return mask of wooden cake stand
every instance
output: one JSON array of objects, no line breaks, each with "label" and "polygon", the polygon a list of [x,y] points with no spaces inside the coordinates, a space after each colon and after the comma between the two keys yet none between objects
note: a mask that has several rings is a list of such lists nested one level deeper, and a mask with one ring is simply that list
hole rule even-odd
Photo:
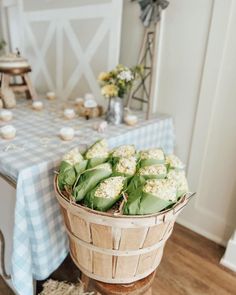
[{"label": "wooden cake stand", "polygon": [[152,285],[155,275],[155,271],[147,277],[145,278],[130,284],[112,284],[104,283],[91,279],[82,273],[81,276],[81,280],[83,283],[86,289],[92,286],[95,290],[101,292],[102,295],[152,295]]},{"label": "wooden cake stand", "polygon": [[[29,67],[1,68],[0,66],[0,86],[2,91],[5,88],[10,88],[14,91],[21,92],[25,92],[27,98],[33,100],[37,98],[37,95],[35,90],[32,84],[28,74],[31,72],[31,68]],[[22,83],[11,83],[11,78],[14,77],[18,77],[16,76],[21,76]]]}]

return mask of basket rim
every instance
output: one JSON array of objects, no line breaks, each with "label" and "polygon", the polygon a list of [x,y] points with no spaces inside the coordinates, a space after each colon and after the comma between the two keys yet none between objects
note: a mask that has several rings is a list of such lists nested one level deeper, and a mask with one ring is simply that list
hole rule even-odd
[{"label": "basket rim", "polygon": [[56,194],[70,205],[76,208],[78,208],[94,215],[98,215],[103,216],[110,217],[118,219],[124,218],[127,219],[143,219],[152,217],[156,217],[164,215],[172,211],[176,211],[174,209],[178,206],[185,206],[185,204],[193,194],[192,193],[189,197],[188,194],[183,195],[171,208],[164,211],[159,212],[151,214],[141,215],[113,215],[115,214],[100,211],[94,210],[76,203],[77,202],[71,202],[68,198],[63,195],[58,186],[58,176],[57,173],[54,177],[54,190]]}]

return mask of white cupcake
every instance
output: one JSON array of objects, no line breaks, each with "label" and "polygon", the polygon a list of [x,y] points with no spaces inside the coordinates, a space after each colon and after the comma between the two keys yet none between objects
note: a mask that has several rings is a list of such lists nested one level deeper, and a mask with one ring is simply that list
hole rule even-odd
[{"label": "white cupcake", "polygon": [[16,130],[14,126],[10,125],[6,125],[2,127],[1,130],[1,134],[4,139],[12,139],[14,138],[16,134]]},{"label": "white cupcake", "polygon": [[56,94],[52,91],[50,91],[46,93],[46,96],[48,100],[54,100],[56,98]]},{"label": "white cupcake", "polygon": [[4,121],[10,121],[12,119],[13,115],[13,113],[11,111],[7,110],[2,110],[0,113],[0,119]]},{"label": "white cupcake", "polygon": [[69,141],[73,139],[74,137],[74,129],[70,127],[64,127],[60,129],[60,136],[62,140]]},{"label": "white cupcake", "polygon": [[137,116],[129,114],[125,116],[124,119],[125,123],[130,126],[134,126],[137,122],[138,120]]},{"label": "white cupcake", "polygon": [[64,117],[67,119],[73,119],[75,117],[75,113],[74,109],[65,109],[64,112]]},{"label": "white cupcake", "polygon": [[33,101],[32,106],[33,109],[39,111],[43,109],[43,103],[40,101]]}]

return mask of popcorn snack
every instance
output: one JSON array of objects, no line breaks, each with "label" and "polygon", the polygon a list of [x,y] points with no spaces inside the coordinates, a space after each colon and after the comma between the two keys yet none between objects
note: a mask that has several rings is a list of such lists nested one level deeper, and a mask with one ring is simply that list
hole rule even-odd
[{"label": "popcorn snack", "polygon": [[99,182],[108,177],[112,174],[112,168],[111,164],[107,163],[105,163],[94,167],[94,168],[89,169],[82,174],[81,174],[77,180],[73,191],[73,195],[76,201],[80,201],[85,197],[87,193],[95,187]]},{"label": "popcorn snack", "polygon": [[173,182],[174,182],[177,188],[177,197],[180,197],[185,194],[189,191],[187,180],[185,176],[185,172],[182,170],[183,171],[175,170],[170,170],[168,174],[167,175],[167,179],[168,179]]},{"label": "popcorn snack", "polygon": [[119,158],[123,157],[127,158],[135,155],[136,151],[135,146],[133,145],[122,145],[114,149],[112,153],[112,157],[119,157]]},{"label": "popcorn snack", "polygon": [[87,160],[84,160],[83,156],[80,153],[78,148],[75,148],[69,152],[64,156],[60,166],[58,178],[58,184],[60,189],[62,190],[66,187],[71,189],[75,182],[79,174],[83,172],[86,168],[87,164]]},{"label": "popcorn snack", "polygon": [[[59,189],[69,191],[71,199],[80,204],[99,211],[106,211],[110,209],[119,210],[119,214],[130,215],[143,215],[156,213],[171,207],[182,197],[189,192],[187,180],[185,175],[183,163],[174,155],[170,155],[166,156],[161,148],[153,148],[137,152],[134,145],[123,145],[109,151],[107,141],[103,139],[96,142],[86,151],[84,155],[81,155],[78,149],[74,149],[64,156],[60,167],[60,172],[58,178]],[[124,195],[124,202],[119,202]]]},{"label": "popcorn snack", "polygon": [[167,174],[167,167],[165,165],[161,164],[155,164],[157,165],[152,165],[143,167],[139,169],[138,173],[141,177],[142,176],[147,179],[152,178],[159,178],[157,179],[165,178]]},{"label": "popcorn snack", "polygon": [[95,144],[90,147],[85,154],[85,158],[88,159],[88,168],[91,168],[103,163],[106,162],[107,159],[109,155],[108,150],[108,145],[106,141],[107,140],[102,139],[102,140],[95,142]]},{"label": "popcorn snack", "polygon": [[122,196],[122,192],[125,188],[126,184],[126,178],[121,176],[114,176],[116,177],[111,177],[104,180],[94,189],[86,196],[84,200],[84,204],[93,209],[100,211],[106,211],[110,209],[121,197]]},{"label": "popcorn snack", "polygon": [[177,188],[175,182],[172,181],[167,179],[163,179],[159,180],[155,179],[150,179],[152,180],[147,180],[143,188],[143,192],[151,194],[156,197],[160,198],[160,199],[172,202],[176,200],[177,194]]},{"label": "popcorn snack", "polygon": [[137,159],[133,156],[126,158],[119,158],[116,163],[114,169],[114,174],[117,175],[121,175],[129,177],[134,175],[136,171],[136,165]]},{"label": "popcorn snack", "polygon": [[165,162],[165,156],[163,150],[159,148],[154,148],[146,150],[140,152],[140,167],[143,167],[151,165],[160,164],[164,164]]}]

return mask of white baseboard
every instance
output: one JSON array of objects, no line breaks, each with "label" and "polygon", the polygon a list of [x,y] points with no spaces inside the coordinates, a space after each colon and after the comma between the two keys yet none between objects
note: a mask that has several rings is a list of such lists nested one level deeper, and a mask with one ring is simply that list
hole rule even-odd
[{"label": "white baseboard", "polygon": [[221,264],[231,270],[235,272],[236,272],[236,265],[224,259],[224,257],[223,257],[220,262],[220,264]]},{"label": "white baseboard", "polygon": [[187,221],[179,216],[177,220],[177,223],[184,226],[193,231],[203,236],[216,243],[225,247],[226,246],[228,241],[224,240],[221,238],[215,235],[210,233],[199,227]]},{"label": "white baseboard", "polygon": [[236,272],[236,239],[235,241],[236,235],[234,234],[233,234],[227,245],[227,247],[224,255],[220,262],[221,264],[230,269]]}]

